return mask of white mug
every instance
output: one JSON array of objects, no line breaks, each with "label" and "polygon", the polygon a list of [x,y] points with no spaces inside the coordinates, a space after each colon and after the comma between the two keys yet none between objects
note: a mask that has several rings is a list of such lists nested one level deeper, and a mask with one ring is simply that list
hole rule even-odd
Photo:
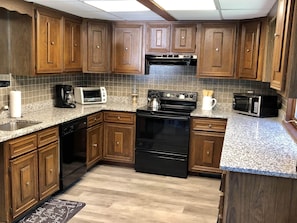
[{"label": "white mug", "polygon": [[212,110],[212,108],[216,105],[217,101],[216,99],[211,97],[212,96],[205,96],[203,97],[202,106],[202,110]]}]

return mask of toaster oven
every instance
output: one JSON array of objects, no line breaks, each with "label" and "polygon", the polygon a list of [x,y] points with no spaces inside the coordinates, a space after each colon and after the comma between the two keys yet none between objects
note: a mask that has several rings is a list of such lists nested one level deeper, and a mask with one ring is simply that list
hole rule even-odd
[{"label": "toaster oven", "polygon": [[87,104],[106,103],[107,101],[107,93],[105,87],[75,87],[74,92],[75,101],[78,103],[83,104]]},{"label": "toaster oven", "polygon": [[234,93],[233,96],[233,111],[243,114],[259,117],[277,117],[278,115],[278,99],[276,95],[260,95],[244,93]]}]

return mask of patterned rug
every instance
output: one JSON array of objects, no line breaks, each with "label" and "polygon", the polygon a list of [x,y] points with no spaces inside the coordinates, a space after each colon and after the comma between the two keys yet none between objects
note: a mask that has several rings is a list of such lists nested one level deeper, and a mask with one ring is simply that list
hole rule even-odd
[{"label": "patterned rug", "polygon": [[85,203],[73,201],[64,200],[53,198],[51,198],[51,199],[47,201],[31,213],[19,221],[19,223],[65,223],[71,218],[85,206]]}]

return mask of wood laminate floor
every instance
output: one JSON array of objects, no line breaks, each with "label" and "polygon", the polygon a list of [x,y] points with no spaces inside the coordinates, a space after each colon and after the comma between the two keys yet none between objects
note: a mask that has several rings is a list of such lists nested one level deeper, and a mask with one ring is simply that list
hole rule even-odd
[{"label": "wood laminate floor", "polygon": [[156,223],[216,223],[219,200],[219,190],[220,180],[213,178],[194,176],[190,176],[186,179],[134,172],[136,171],[132,168],[106,165],[98,165],[90,170],[81,180],[62,194],[57,195],[58,198],[85,202],[86,206],[68,222],[73,223]]}]

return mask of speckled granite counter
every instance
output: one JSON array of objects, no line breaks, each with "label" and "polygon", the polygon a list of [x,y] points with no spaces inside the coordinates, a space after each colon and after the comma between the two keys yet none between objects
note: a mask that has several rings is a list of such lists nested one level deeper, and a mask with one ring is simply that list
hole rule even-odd
[{"label": "speckled granite counter", "polygon": [[292,178],[297,178],[296,170],[297,152],[297,145],[284,128],[278,118],[257,118],[234,113],[235,112],[223,112],[219,111],[207,112],[198,109],[192,113],[192,116],[216,118],[228,118],[221,159],[220,166],[222,170],[263,175]]},{"label": "speckled granite counter", "polygon": [[[224,118],[228,119],[223,148],[220,166],[221,169],[230,171],[292,178],[297,178],[296,170],[297,152],[297,145],[288,134],[280,122],[277,118],[258,118],[237,114],[232,112],[216,111],[203,111],[199,108],[190,114],[195,117]],[[103,110],[107,110],[135,112],[137,107],[127,102],[114,101],[104,104],[83,106],[78,104],[75,109],[63,108],[56,108],[51,106],[31,112],[24,113],[22,119],[28,120],[41,121],[42,123],[29,127],[15,131],[0,131],[0,142],[1,142],[27,134],[77,118],[84,116]],[[0,122],[8,121],[3,119]],[[143,106],[141,103],[138,107]]]}]

